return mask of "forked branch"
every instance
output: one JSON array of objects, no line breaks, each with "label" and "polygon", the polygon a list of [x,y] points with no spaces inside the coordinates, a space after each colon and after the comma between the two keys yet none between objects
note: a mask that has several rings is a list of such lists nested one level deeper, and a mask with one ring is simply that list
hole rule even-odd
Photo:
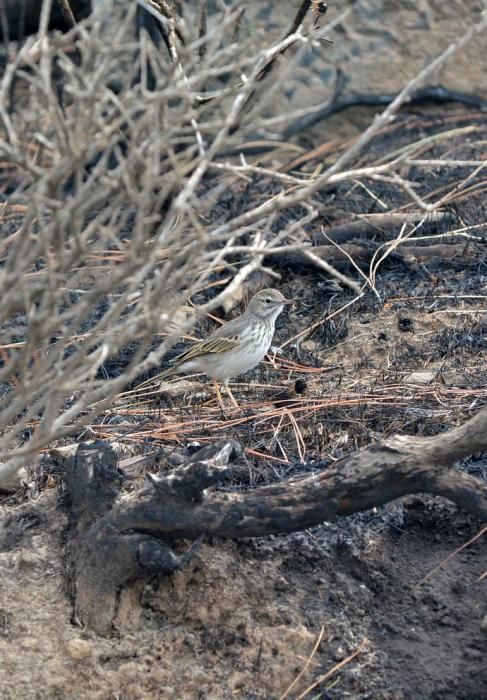
[{"label": "forked branch", "polygon": [[[433,437],[396,436],[374,444],[336,462],[331,469],[243,492],[214,491],[209,489],[230,474],[231,463],[242,459],[242,449],[235,441],[229,440],[206,447],[180,465],[167,476],[151,475],[151,485],[140,491],[139,498],[114,505],[117,493],[114,489],[119,477],[114,468],[114,456],[107,444],[80,445],[76,456],[68,460],[66,466],[67,484],[78,519],[70,541],[75,609],[78,618],[102,633],[107,633],[116,619],[118,594],[125,584],[158,572],[169,573],[183,566],[190,558],[205,534],[229,538],[262,536],[296,531],[381,505],[403,496],[423,492],[446,497],[465,510],[487,522],[487,483],[454,469],[455,462],[471,454],[487,449],[487,407],[465,423],[447,432]],[[180,555],[173,553],[172,542],[183,538],[195,541],[188,551]]]}]

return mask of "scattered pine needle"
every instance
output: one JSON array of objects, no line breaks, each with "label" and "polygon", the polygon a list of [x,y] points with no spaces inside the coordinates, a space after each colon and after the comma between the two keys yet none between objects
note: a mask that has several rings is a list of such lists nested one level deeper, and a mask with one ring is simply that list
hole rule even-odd
[{"label": "scattered pine needle", "polygon": [[288,687],[284,693],[280,696],[279,700],[284,700],[289,695],[291,691],[303,676],[306,672],[310,665],[312,660],[315,655],[322,640],[324,633],[324,626],[322,626],[319,633],[317,640],[313,648],[311,653],[302,669],[291,684]]},{"label": "scattered pine needle", "polygon": [[305,464],[305,458],[306,448],[304,440],[298,424],[296,420],[290,411],[286,408],[286,412],[289,416],[296,439],[296,443],[300,461],[301,464]]},{"label": "scattered pine needle", "polygon": [[472,544],[487,532],[487,526],[485,526],[473,537],[465,543],[463,544],[451,553],[419,581],[413,588],[414,591],[418,588],[435,573],[441,568],[449,561],[460,552],[468,547]]},{"label": "scattered pine needle", "polygon": [[289,460],[276,457],[272,455],[268,455],[259,451],[249,448],[245,448],[245,453],[252,456],[255,456],[266,461],[279,462],[287,465],[291,464]]},{"label": "scattered pine needle", "polygon": [[297,697],[296,700],[302,700],[315,688],[327,680],[338,671],[348,664],[358,656],[364,652],[365,648],[368,643],[368,639],[365,637],[359,646],[354,652],[337,664],[326,673],[318,678],[318,679]]}]

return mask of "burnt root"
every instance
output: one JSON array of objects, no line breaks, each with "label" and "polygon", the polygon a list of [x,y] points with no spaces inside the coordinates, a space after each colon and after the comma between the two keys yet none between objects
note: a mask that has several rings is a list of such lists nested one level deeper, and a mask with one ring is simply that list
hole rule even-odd
[{"label": "burnt root", "polygon": [[[487,407],[464,424],[434,437],[395,436],[362,449],[334,463],[333,468],[244,492],[218,491],[213,487],[232,472],[232,464],[242,460],[244,451],[236,441],[224,440],[204,448],[166,475],[151,475],[135,498],[125,499],[119,492],[123,477],[117,469],[116,456],[108,444],[102,441],[80,444],[75,455],[66,460],[66,485],[71,498],[72,514],[68,543],[68,569],[76,618],[102,634],[109,633],[114,623],[121,589],[134,582],[158,574],[169,574],[186,565],[194,555],[205,535],[232,538],[263,536],[296,531],[385,504],[400,497],[421,492],[446,497],[468,512],[487,522],[487,485],[481,480],[456,470],[454,466],[457,461],[487,448]],[[179,554],[174,550],[177,540],[190,540],[192,544]]]}]

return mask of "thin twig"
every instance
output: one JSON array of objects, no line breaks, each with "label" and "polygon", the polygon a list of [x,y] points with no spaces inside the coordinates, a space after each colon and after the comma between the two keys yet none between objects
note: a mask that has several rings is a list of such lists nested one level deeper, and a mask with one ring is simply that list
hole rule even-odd
[{"label": "thin twig", "polygon": [[487,526],[485,526],[473,537],[452,552],[419,581],[414,585],[413,590],[418,589],[422,584],[428,580],[441,568],[459,553],[465,549],[470,546],[482,536],[487,533]]},{"label": "thin twig", "polygon": [[61,11],[68,26],[70,30],[71,29],[76,26],[76,20],[73,13],[69,0],[57,0],[60,7]]},{"label": "thin twig", "polygon": [[325,628],[326,627],[322,626],[319,633],[315,644],[307,660],[302,669],[285,691],[279,698],[279,700],[285,700],[289,695],[293,689],[304,675],[307,671],[310,665],[312,660],[316,653],[322,640],[324,633]]},{"label": "thin twig", "polygon": [[296,700],[302,700],[315,688],[323,683],[365,651],[365,648],[369,641],[365,636],[358,648],[351,654],[336,665],[326,673],[321,676],[303,692],[298,696]]}]

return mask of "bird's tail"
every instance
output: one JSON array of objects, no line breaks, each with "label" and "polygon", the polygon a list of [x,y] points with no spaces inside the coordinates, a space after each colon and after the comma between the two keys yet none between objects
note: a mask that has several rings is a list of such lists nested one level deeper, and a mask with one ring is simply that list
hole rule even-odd
[{"label": "bird's tail", "polygon": [[175,368],[171,367],[166,370],[152,377],[137,385],[137,390],[150,386],[156,383],[160,385],[165,377],[169,376],[175,372]]}]

